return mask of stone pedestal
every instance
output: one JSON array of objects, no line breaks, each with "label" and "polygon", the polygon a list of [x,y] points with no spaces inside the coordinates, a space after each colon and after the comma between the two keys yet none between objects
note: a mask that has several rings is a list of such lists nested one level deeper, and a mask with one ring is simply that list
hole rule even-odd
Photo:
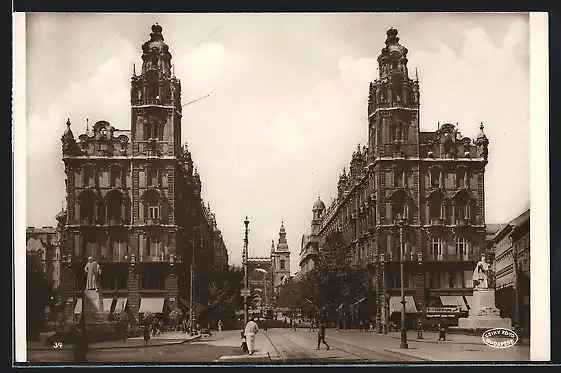
[{"label": "stone pedestal", "polygon": [[85,290],[83,300],[83,304],[86,322],[87,323],[104,322],[109,321],[109,310],[103,310],[103,299],[101,293],[97,290]]},{"label": "stone pedestal", "polygon": [[512,323],[510,318],[500,318],[500,310],[495,307],[495,289],[474,289],[473,293],[473,297],[470,303],[470,308],[468,318],[460,318],[458,321],[458,328],[463,329],[480,329],[503,328],[512,328]]}]

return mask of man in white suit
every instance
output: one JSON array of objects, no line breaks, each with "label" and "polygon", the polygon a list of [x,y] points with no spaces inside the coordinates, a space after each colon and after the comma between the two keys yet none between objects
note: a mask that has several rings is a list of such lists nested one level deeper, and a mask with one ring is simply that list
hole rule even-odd
[{"label": "man in white suit", "polygon": [[255,349],[255,337],[259,330],[257,323],[255,322],[253,316],[248,322],[245,328],[245,333],[249,355],[252,355]]}]

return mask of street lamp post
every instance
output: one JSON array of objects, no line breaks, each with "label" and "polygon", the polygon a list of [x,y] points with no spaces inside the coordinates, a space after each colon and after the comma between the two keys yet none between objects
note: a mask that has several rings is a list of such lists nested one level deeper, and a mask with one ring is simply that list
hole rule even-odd
[{"label": "street lamp post", "polygon": [[190,321],[190,335],[193,335],[194,331],[194,297],[195,275],[195,233],[196,229],[202,226],[196,226],[193,228],[192,247],[192,253],[190,273],[190,317],[189,315]]},{"label": "street lamp post", "polygon": [[262,273],[263,273],[264,291],[264,308],[266,309],[268,305],[267,290],[267,277],[268,273],[265,269],[259,268],[255,270]]},{"label": "street lamp post", "polygon": [[406,330],[405,321],[406,323],[406,304],[404,288],[405,275],[404,268],[405,257],[403,239],[403,230],[405,221],[402,217],[398,222],[399,226],[400,244],[400,260],[401,298],[402,307],[401,312],[401,337],[400,348],[404,349],[408,349]]},{"label": "street lamp post", "polygon": [[[244,222],[245,228],[244,244],[243,255],[244,277],[244,286],[246,290],[249,289],[248,266],[248,229],[249,221],[247,215]],[[244,325],[248,325],[247,324],[249,318],[248,311],[248,295],[244,293]]]}]

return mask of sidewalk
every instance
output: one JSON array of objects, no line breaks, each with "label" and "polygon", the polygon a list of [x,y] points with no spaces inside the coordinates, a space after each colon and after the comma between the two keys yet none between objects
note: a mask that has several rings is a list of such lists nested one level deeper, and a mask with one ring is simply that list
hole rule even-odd
[{"label": "sidewalk", "polygon": [[[374,332],[367,332],[356,330],[347,330],[345,331],[340,331],[341,335],[346,335],[350,338],[359,340],[363,343],[377,345],[386,351],[399,356],[412,357],[416,359],[428,361],[526,361],[530,360],[530,350],[529,345],[519,345],[504,349],[499,349],[490,347],[484,344],[481,337],[457,334],[451,335],[447,335],[447,341],[438,341],[438,337],[436,332],[429,332],[423,333],[424,340],[416,340],[417,333],[409,330],[408,335],[408,349],[403,349],[399,348],[400,332],[391,332],[387,334],[378,334]],[[389,342],[392,341],[390,345],[381,346],[381,338]]]},{"label": "sidewalk", "polygon": [[[148,343],[148,347],[152,347],[177,344],[186,343],[202,337],[199,335],[195,336],[191,336],[182,332],[166,332],[155,337],[152,337]],[[122,340],[92,343],[88,344],[89,349],[101,350],[108,349],[132,348],[144,346],[144,341],[142,336],[127,338],[125,342]],[[45,345],[45,340],[54,333],[42,333],[39,341],[27,341],[27,350],[54,350],[55,346]],[[55,348],[59,350],[71,349],[73,345],[65,345]]]},{"label": "sidewalk", "polygon": [[[438,341],[438,332],[432,331],[424,331],[422,340],[417,339],[417,331],[413,330],[408,330],[407,333],[408,340],[424,343],[437,343],[442,345],[446,343],[455,344],[459,344],[466,345],[464,344],[486,346],[480,336],[470,335],[455,333],[446,333],[446,341]],[[371,334],[382,337],[397,339],[401,338],[399,331],[395,332],[389,332],[386,334],[379,334],[375,332],[357,330],[355,329],[349,329],[345,330],[340,330],[341,332],[362,333]],[[524,346],[530,346],[529,339],[526,339],[519,345]]]}]

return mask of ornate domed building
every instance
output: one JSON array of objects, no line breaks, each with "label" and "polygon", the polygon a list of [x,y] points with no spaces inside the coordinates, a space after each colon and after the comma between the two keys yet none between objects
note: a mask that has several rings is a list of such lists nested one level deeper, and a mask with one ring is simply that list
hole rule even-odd
[{"label": "ornate domed building", "polygon": [[[454,310],[446,319],[451,325],[467,313],[472,293],[471,275],[477,259],[485,250],[484,172],[488,161],[488,141],[481,123],[479,136],[475,139],[462,136],[456,124],[442,124],[433,132],[421,132],[419,123],[420,95],[418,78],[410,79],[407,63],[408,50],[399,43],[398,30],[391,28],[387,31],[385,45],[377,59],[379,75],[370,83],[368,101],[368,146],[360,147],[352,154],[349,170],[343,170],[337,185],[337,197],[316,219],[316,213],[323,204],[315,203],[312,234],[319,223],[318,238],[313,234],[302,242],[301,267],[308,269],[319,251],[328,249],[333,242],[346,248],[354,264],[370,270],[375,308],[367,316],[375,319],[378,331],[385,331],[390,319],[399,325],[400,297],[400,263],[404,261],[407,322],[411,323],[422,315],[429,321],[438,319],[440,306],[452,306]],[[370,303],[357,298],[354,305]],[[349,304],[347,310],[353,312]]]},{"label": "ornate domed building", "polygon": [[182,116],[181,83],[173,73],[172,56],[162,34],[162,27],[156,24],[152,26],[149,40],[142,45],[142,68],[138,76],[134,68],[131,79],[130,102],[131,120],[130,129],[122,130],[103,120],[98,121],[75,139],[70,120],[62,137],[62,153],[66,176],[67,211],[63,240],[63,266],[61,276],[61,291],[67,302],[65,311],[68,318],[81,311],[81,298],[84,288],[84,262],[91,255],[102,267],[101,288],[108,312],[125,307],[137,321],[140,315],[149,312],[165,316],[171,310],[178,308],[187,309],[191,283],[189,274],[193,256],[195,260],[195,298],[204,305],[208,297],[208,274],[227,263],[228,256],[214,217],[205,206],[201,196],[202,183],[186,145],[182,146],[181,120]]}]

